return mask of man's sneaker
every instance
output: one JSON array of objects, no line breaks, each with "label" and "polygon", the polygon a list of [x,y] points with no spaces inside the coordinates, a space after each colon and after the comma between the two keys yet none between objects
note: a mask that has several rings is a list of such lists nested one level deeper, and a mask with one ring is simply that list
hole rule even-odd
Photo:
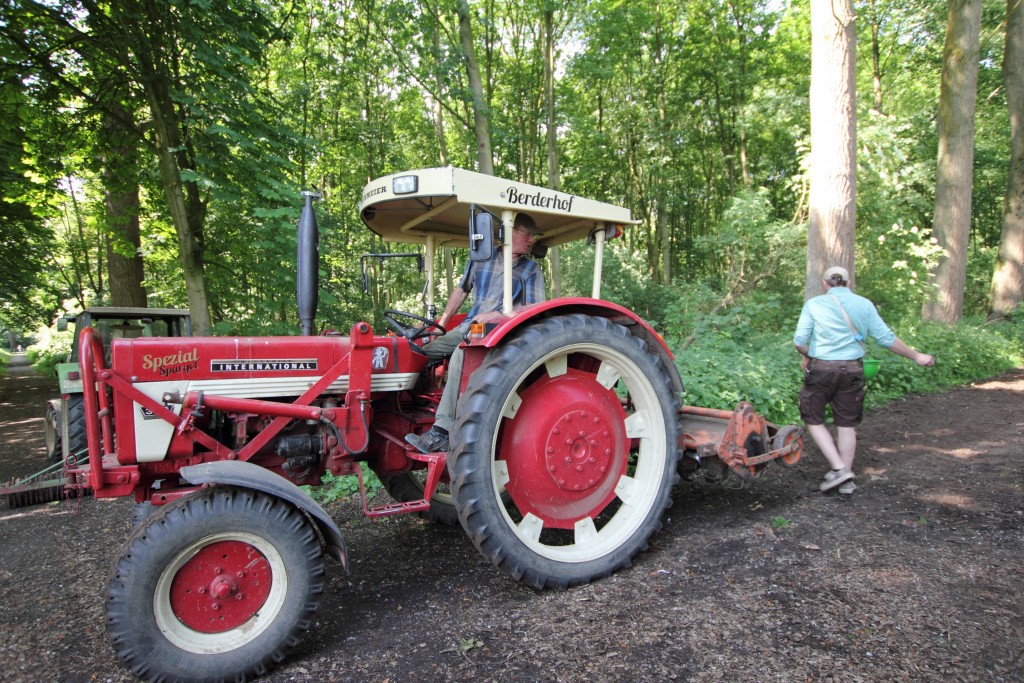
[{"label": "man's sneaker", "polygon": [[828,491],[854,478],[854,474],[847,468],[843,468],[838,470],[833,470],[825,474],[825,480],[819,486],[819,490],[823,492]]},{"label": "man's sneaker", "polygon": [[857,488],[856,484],[851,480],[846,482],[838,487],[838,491],[840,494],[844,494],[848,495],[853,493]]},{"label": "man's sneaker", "polygon": [[446,431],[436,426],[432,426],[428,431],[421,434],[407,434],[404,439],[410,444],[416,448],[422,453],[427,454],[437,452],[447,452],[449,448],[449,435]]}]

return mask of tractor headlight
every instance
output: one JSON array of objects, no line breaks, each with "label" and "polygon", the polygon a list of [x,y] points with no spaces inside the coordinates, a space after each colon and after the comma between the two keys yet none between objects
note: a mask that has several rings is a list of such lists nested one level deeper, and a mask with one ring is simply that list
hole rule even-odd
[{"label": "tractor headlight", "polygon": [[393,193],[396,195],[415,193],[418,189],[418,176],[412,175],[408,176],[401,176],[393,179]]}]

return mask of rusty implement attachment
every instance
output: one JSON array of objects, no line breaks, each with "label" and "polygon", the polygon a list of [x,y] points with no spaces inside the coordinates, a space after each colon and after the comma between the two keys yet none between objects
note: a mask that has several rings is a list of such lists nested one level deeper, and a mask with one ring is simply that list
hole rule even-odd
[{"label": "rusty implement attachment", "polygon": [[58,462],[38,472],[20,479],[0,488],[0,497],[5,498],[10,509],[30,506],[59,501],[66,497],[68,489],[73,487],[68,487],[63,462]]},{"label": "rusty implement attachment", "polygon": [[682,407],[684,451],[703,464],[716,460],[745,480],[755,479],[761,475],[768,463],[775,461],[784,466],[794,466],[802,456],[803,440],[802,429],[793,425],[779,427],[769,422],[759,415],[749,403],[741,401],[733,411],[687,406]]}]

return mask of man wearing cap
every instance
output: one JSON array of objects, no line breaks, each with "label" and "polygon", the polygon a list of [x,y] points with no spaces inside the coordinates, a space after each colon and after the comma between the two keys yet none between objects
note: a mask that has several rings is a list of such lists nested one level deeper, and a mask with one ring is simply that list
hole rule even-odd
[{"label": "man wearing cap", "polygon": [[[936,362],[933,356],[916,351],[897,337],[882,320],[871,301],[850,291],[848,270],[838,266],[827,268],[822,277],[825,293],[806,301],[801,312],[794,336],[794,347],[803,356],[804,382],[799,394],[800,413],[809,433],[831,467],[819,487],[822,492],[838,488],[841,493],[852,493],[856,487],[852,470],[856,447],[856,428],[862,420],[865,382],[863,365],[864,341],[869,336],[881,346],[922,366],[932,366]],[[832,408],[838,437],[837,445],[825,424],[826,408],[829,404]]]},{"label": "man wearing cap", "polygon": [[[465,340],[472,322],[485,323],[502,319],[504,261],[500,249],[496,251],[487,261],[470,261],[459,284],[452,292],[438,323],[443,327],[455,315],[470,293],[474,291],[474,302],[462,324],[423,346],[422,350],[433,360],[439,360],[451,355],[448,368],[449,380],[445,386],[435,416],[435,423],[426,433],[406,435],[405,440],[423,453],[429,453],[448,450],[449,431],[454,423],[455,411],[462,368],[463,354],[460,346]],[[542,268],[530,256],[535,238],[541,233],[531,215],[520,212],[515,215],[512,234],[513,272],[513,305],[516,309],[545,300],[545,286]]]}]

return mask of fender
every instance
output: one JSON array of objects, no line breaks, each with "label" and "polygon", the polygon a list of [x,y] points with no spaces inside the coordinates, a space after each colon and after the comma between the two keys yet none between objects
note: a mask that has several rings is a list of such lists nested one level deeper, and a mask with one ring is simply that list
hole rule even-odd
[{"label": "fender", "polygon": [[348,574],[349,568],[346,545],[340,530],[324,509],[303,490],[280,476],[257,465],[242,461],[215,461],[197,465],[182,467],[179,474],[193,485],[212,484],[233,485],[257,490],[284,499],[311,515],[324,539],[327,553],[338,560]]},{"label": "fender", "polygon": [[674,391],[683,392],[684,387],[672,353],[661,336],[646,322],[629,309],[608,301],[584,297],[569,297],[551,300],[527,306],[517,311],[514,317],[503,322],[485,337],[480,345],[490,348],[498,345],[504,337],[532,319],[574,313],[607,318],[616,323],[629,327],[634,335],[647,342],[652,352],[662,360],[669,372]]}]

